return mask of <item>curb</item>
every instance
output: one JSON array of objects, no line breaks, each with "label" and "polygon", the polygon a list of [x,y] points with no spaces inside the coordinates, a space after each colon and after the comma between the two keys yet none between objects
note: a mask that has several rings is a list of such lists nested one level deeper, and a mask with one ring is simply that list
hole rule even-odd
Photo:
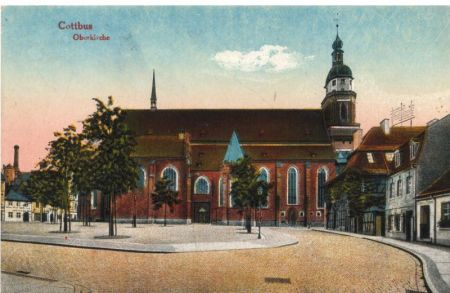
[{"label": "curb", "polygon": [[[315,231],[320,232],[343,236],[347,236],[362,239],[371,241],[389,246],[403,251],[411,255],[417,259],[421,263],[422,271],[424,278],[424,282],[426,287],[429,292],[437,293],[442,292],[448,292],[449,289],[447,285],[442,279],[438,270],[434,262],[428,257],[420,253],[404,247],[391,243],[389,243],[365,237],[364,235],[359,234],[347,233],[343,234],[338,231],[332,231],[323,229],[310,229]],[[435,279],[429,271],[435,271],[439,274],[439,278]],[[437,287],[435,283],[440,283]],[[437,288],[439,286],[440,290]]]},{"label": "curb", "polygon": [[114,251],[138,253],[160,253],[164,254],[171,253],[202,252],[236,250],[255,249],[278,248],[298,244],[298,240],[282,232],[274,232],[282,234],[282,239],[278,241],[268,238],[264,235],[262,240],[233,241],[227,242],[208,242],[169,244],[152,244],[130,243],[109,243],[102,240],[78,239],[74,238],[67,242],[63,239],[55,238],[47,238],[46,236],[36,237],[30,237],[30,235],[10,234],[2,234],[1,241],[22,243],[26,243],[42,245],[48,245],[64,247],[86,249],[93,249]]}]

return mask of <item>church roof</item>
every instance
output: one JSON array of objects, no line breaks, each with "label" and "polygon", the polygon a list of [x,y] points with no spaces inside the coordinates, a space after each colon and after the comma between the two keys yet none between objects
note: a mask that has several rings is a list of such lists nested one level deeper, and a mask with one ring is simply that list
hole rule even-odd
[{"label": "church roof", "polygon": [[341,64],[337,63],[339,64],[334,64],[330,70],[327,76],[325,86],[332,80],[336,78],[344,77],[348,77],[353,78],[351,69],[350,68],[350,67],[342,63]]},{"label": "church roof", "polygon": [[230,141],[227,147],[227,150],[224,157],[223,161],[228,163],[235,162],[240,159],[244,158],[244,153],[240,145],[238,137],[235,131],[233,131]]},{"label": "church roof", "polygon": [[170,158],[184,158],[184,141],[176,136],[158,136],[146,135],[136,137],[137,144],[133,153],[133,157]]},{"label": "church roof", "polygon": [[138,136],[149,135],[161,136],[176,135],[181,132],[190,133],[192,142],[228,142],[232,131],[239,133],[240,143],[261,142],[319,144],[331,144],[330,139],[327,132],[322,110],[318,109],[311,110],[307,109],[207,109],[159,110],[153,111],[149,110],[125,110],[127,114],[127,122],[132,131]]}]

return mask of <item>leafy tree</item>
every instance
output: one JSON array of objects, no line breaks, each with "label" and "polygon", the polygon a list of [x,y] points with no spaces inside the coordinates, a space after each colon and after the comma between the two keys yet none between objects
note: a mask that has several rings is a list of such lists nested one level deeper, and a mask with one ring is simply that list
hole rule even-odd
[{"label": "leafy tree", "polygon": [[96,149],[89,141],[85,140],[83,135],[80,135],[81,140],[82,139],[77,161],[75,167],[73,175],[73,180],[74,188],[76,192],[79,196],[80,208],[84,226],[90,225],[90,201],[91,191],[95,189],[94,183],[95,183],[94,179],[96,175],[95,173],[96,171],[95,166],[92,162],[95,155]]},{"label": "leafy tree", "polygon": [[76,128],[73,124],[63,129],[63,132],[54,132],[55,140],[49,142],[49,153],[42,163],[40,168],[57,174],[62,178],[63,184],[63,192],[59,206],[64,211],[64,232],[70,232],[71,228],[70,217],[70,206],[71,198],[74,194],[74,181],[73,181],[82,147],[82,137],[76,132]]},{"label": "leafy tree", "polygon": [[346,170],[343,174],[341,179],[334,181],[328,189],[327,196],[327,200],[332,204],[342,199],[347,199],[351,214],[357,215],[361,214],[368,208],[372,206],[382,207],[384,202],[384,194],[380,195],[380,191],[377,190],[378,186],[376,177],[372,177],[360,170],[355,168],[351,168]]},{"label": "leafy tree", "polygon": [[21,192],[32,196],[33,200],[40,203],[41,222],[43,219],[42,215],[43,211],[43,207],[49,204],[54,208],[61,208],[62,199],[64,195],[63,193],[64,187],[64,182],[62,176],[57,172],[49,170],[44,170],[40,169],[32,171],[29,180],[22,182],[21,186],[19,187]]},{"label": "leafy tree", "polygon": [[[247,155],[238,160],[231,165],[231,170],[230,174],[233,178],[231,192],[234,206],[238,207],[243,212],[245,212],[246,221],[246,225],[248,233],[251,233],[251,211],[254,210],[256,216],[256,210],[267,204],[267,196],[269,191],[272,187],[272,184],[260,179],[260,175],[252,164],[251,158]],[[259,227],[261,226],[261,214],[260,212]]]},{"label": "leafy tree", "polygon": [[138,167],[137,163],[131,156],[134,150],[136,143],[135,138],[125,122],[126,114],[120,107],[114,107],[113,103],[113,99],[110,95],[106,104],[99,99],[93,99],[96,103],[96,111],[89,116],[83,123],[83,133],[88,141],[96,147],[96,151],[91,161],[95,170],[95,173],[93,185],[95,189],[101,191],[102,196],[106,197],[109,205],[109,236],[117,235],[117,224],[114,229],[116,205],[116,196],[127,193],[131,189],[135,188],[138,177]]},{"label": "leafy tree", "polygon": [[164,226],[166,226],[166,221],[167,205],[172,213],[175,205],[180,203],[182,201],[176,197],[178,197],[178,192],[174,190],[172,181],[165,177],[164,177],[156,182],[154,192],[152,192],[152,198],[153,206],[154,210],[158,210],[164,206]]}]

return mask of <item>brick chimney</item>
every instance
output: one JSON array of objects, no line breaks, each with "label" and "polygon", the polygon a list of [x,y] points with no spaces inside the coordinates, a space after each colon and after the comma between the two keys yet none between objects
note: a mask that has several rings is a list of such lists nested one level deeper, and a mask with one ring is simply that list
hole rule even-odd
[{"label": "brick chimney", "polygon": [[14,147],[14,161],[13,166],[16,172],[17,171],[19,170],[19,147],[20,146],[16,145]]},{"label": "brick chimney", "polygon": [[389,119],[383,119],[380,123],[380,127],[385,135],[389,135],[390,133]]}]

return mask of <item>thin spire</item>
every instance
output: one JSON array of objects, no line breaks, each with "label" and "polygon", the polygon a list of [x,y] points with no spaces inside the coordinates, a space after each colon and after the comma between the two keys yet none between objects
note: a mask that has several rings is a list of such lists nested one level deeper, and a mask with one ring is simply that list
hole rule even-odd
[{"label": "thin spire", "polygon": [[151,110],[156,110],[157,108],[156,104],[157,100],[156,93],[155,73],[155,71],[153,68],[153,77],[152,86],[151,99]]}]

